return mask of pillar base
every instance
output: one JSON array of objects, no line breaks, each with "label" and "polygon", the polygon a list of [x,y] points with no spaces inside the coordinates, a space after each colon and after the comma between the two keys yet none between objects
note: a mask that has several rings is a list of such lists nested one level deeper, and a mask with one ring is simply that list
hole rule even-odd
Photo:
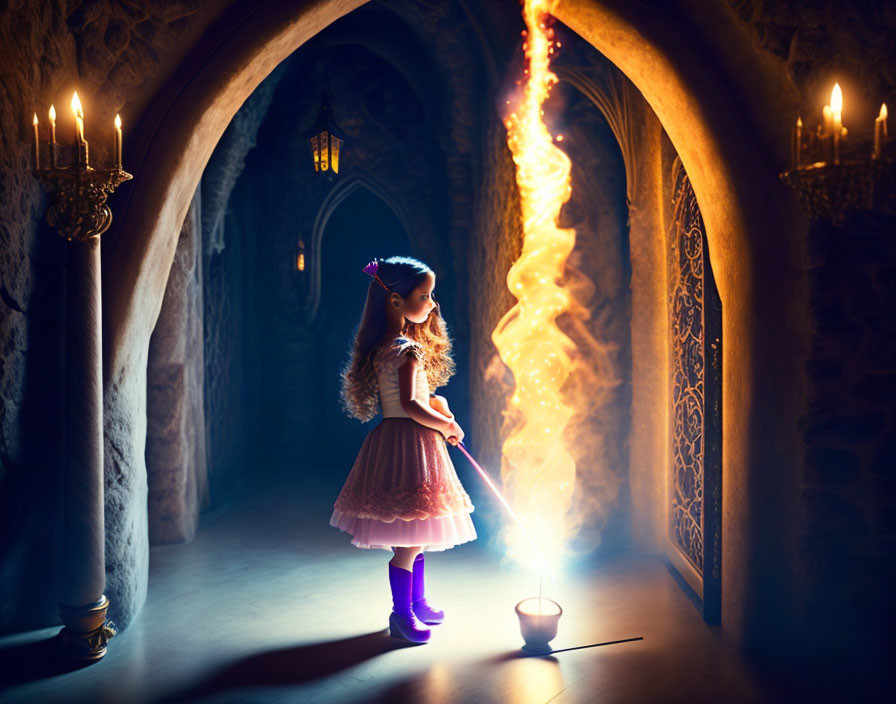
[{"label": "pillar base", "polygon": [[104,594],[97,602],[85,606],[75,607],[60,603],[60,614],[65,626],[58,635],[62,657],[69,661],[86,663],[98,661],[105,656],[107,643],[117,632],[114,623],[105,619],[109,603],[108,598]]}]

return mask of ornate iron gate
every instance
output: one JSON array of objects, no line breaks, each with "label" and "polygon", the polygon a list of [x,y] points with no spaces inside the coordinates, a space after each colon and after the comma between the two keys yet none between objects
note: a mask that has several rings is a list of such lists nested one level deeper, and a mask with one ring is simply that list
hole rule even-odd
[{"label": "ornate iron gate", "polygon": [[710,265],[703,222],[693,189],[680,161],[677,157],[672,168],[674,215],[668,241],[670,246],[669,277],[671,420],[671,458],[668,505],[668,534],[671,545],[670,558],[677,569],[703,600],[704,619],[717,624],[720,619],[721,595],[721,418],[722,404],[721,365],[722,361],[721,306]]}]

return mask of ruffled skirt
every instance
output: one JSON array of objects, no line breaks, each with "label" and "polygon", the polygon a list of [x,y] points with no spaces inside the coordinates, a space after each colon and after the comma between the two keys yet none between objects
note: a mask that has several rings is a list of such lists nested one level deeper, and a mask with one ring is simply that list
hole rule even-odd
[{"label": "ruffled skirt", "polygon": [[441,434],[408,418],[385,418],[366,437],[344,486],[336,500],[330,524],[352,535],[352,545],[363,548],[381,548],[422,546],[427,551],[443,550],[477,538],[470,516],[473,507],[457,476]]}]

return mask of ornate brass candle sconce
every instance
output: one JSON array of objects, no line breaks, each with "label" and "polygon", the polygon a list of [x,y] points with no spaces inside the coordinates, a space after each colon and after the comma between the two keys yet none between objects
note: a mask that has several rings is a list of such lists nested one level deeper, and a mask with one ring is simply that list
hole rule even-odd
[{"label": "ornate brass candle sconce", "polygon": [[841,122],[842,96],[839,86],[835,84],[830,105],[823,110],[823,123],[814,131],[804,130],[801,119],[797,120],[792,137],[791,168],[778,176],[794,189],[807,215],[814,219],[826,219],[839,226],[849,210],[873,210],[881,200],[880,186],[888,183],[882,178],[892,165],[892,144],[887,143],[887,117],[886,106],[882,104],[880,116],[875,120],[873,147],[866,141],[847,140],[847,131]]},{"label": "ornate brass candle sconce", "polygon": [[853,210],[871,210],[874,206],[876,186],[889,166],[889,161],[884,159],[869,160],[843,161],[839,164],[821,162],[799,167],[784,172],[779,176],[794,189],[807,215],[814,219],[826,219],[838,225],[842,223],[846,212]]},{"label": "ornate brass candle sconce", "polygon": [[112,214],[106,200],[122,182],[132,179],[132,175],[117,167],[106,169],[94,169],[86,165],[78,164],[70,167],[54,167],[35,170],[35,174],[45,183],[53,195],[53,201],[48,210],[46,220],[64,239],[83,241],[97,237],[108,229],[112,221]]}]

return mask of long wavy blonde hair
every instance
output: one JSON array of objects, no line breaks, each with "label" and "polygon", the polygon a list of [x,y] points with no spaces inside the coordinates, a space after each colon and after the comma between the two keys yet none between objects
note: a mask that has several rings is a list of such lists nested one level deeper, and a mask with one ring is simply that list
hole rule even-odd
[{"label": "long wavy blonde hair", "polygon": [[[427,265],[413,258],[395,256],[385,260],[378,260],[377,276],[390,288],[389,293],[373,278],[370,283],[364,308],[353,341],[349,360],[341,374],[342,381],[341,398],[344,409],[351,416],[365,422],[375,417],[378,411],[378,385],[373,362],[382,345],[392,343],[386,338],[387,330],[386,304],[388,295],[393,292],[405,298],[433,272]],[[423,323],[417,324],[407,321],[402,335],[417,342],[424,348],[425,354],[423,362],[429,386],[432,391],[446,384],[455,371],[455,363],[451,354],[451,341],[437,301],[433,310]]]}]

